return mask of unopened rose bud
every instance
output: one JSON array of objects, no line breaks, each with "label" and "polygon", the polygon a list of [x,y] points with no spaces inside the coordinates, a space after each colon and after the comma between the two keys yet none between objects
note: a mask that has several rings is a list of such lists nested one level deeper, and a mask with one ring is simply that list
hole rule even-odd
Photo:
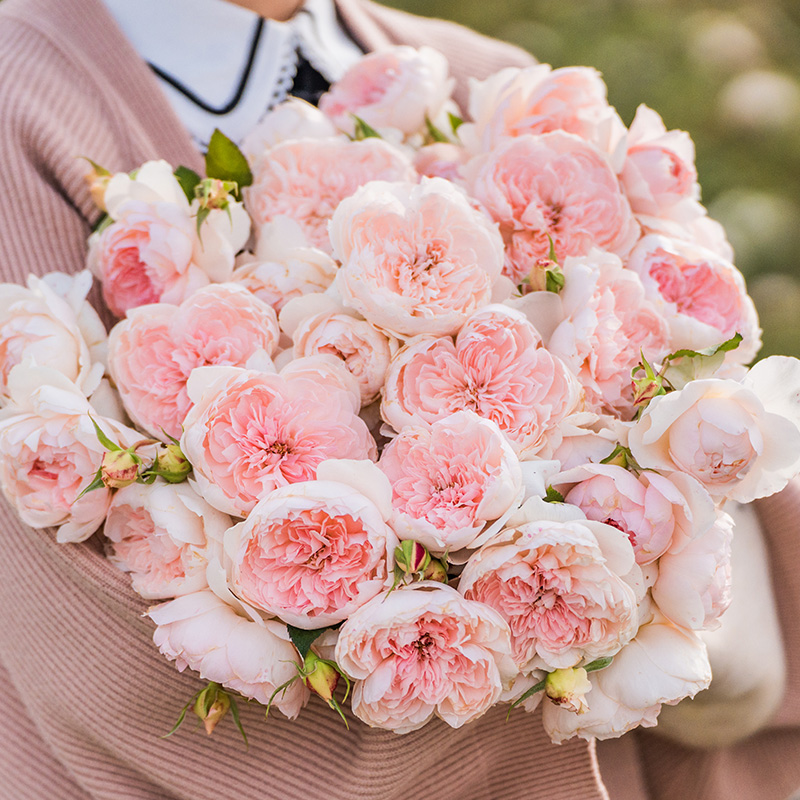
[{"label": "unopened rose bud", "polygon": [[106,208],[104,198],[106,189],[112,176],[109,171],[93,161],[89,160],[92,169],[83,176],[89,188],[92,201],[99,210],[106,212]]},{"label": "unopened rose bud", "polygon": [[201,181],[195,188],[195,194],[203,208],[210,209],[222,209],[226,208],[231,200],[231,193],[236,191],[238,185],[234,182],[211,178],[208,178]]},{"label": "unopened rose bud", "polygon": [[129,450],[115,450],[104,452],[101,464],[101,478],[104,485],[108,488],[120,489],[137,481],[141,459]]},{"label": "unopened rose bud", "polygon": [[546,290],[546,277],[547,271],[557,264],[548,258],[539,258],[536,262],[528,274],[527,281],[531,291],[542,291]]},{"label": "unopened rose bud", "polygon": [[153,469],[154,472],[166,481],[170,483],[179,483],[185,480],[192,470],[192,465],[186,458],[178,444],[172,443],[159,449]]},{"label": "unopened rose bud", "polygon": [[448,578],[446,566],[442,559],[431,558],[429,563],[422,575],[422,579],[444,583],[448,583]]},{"label": "unopened rose bud", "polygon": [[548,674],[545,680],[545,692],[552,701],[566,710],[572,711],[578,714],[586,713],[589,709],[585,696],[592,688],[585,669],[581,667],[576,668],[558,669]]},{"label": "unopened rose bud", "polygon": [[427,569],[430,562],[431,558],[426,548],[418,542],[411,540],[404,540],[395,548],[394,555],[396,564],[405,574],[414,575]]},{"label": "unopened rose bud", "polygon": [[194,704],[194,712],[203,722],[207,734],[211,735],[215,727],[227,713],[231,705],[230,696],[215,683],[211,683],[200,694]]},{"label": "unopened rose bud", "polygon": [[335,691],[339,681],[340,675],[335,666],[329,661],[321,659],[310,649],[304,661],[304,682],[308,688],[330,703],[333,699]]}]

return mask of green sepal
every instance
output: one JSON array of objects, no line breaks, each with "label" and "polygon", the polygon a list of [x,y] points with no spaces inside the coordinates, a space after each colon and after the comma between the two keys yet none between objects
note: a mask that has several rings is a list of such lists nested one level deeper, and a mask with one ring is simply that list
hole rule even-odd
[{"label": "green sepal", "polygon": [[546,493],[544,498],[545,502],[554,503],[565,503],[565,499],[563,495],[559,492],[552,486],[547,486]]},{"label": "green sepal", "polygon": [[426,114],[425,121],[427,130],[430,137],[434,142],[445,143],[450,143],[450,139],[433,123]]},{"label": "green sepal", "polygon": [[90,232],[100,234],[113,224],[114,220],[107,213],[102,215],[96,224],[92,228]]},{"label": "green sepal", "polygon": [[664,361],[667,362],[683,358],[705,358],[713,356],[719,353],[723,353],[737,349],[743,339],[741,334],[737,333],[732,337],[719,345],[698,351],[687,349],[681,349],[665,357]]},{"label": "green sepal", "polygon": [[200,207],[197,212],[196,219],[196,227],[199,240],[202,248],[202,240],[201,229],[202,225],[210,214],[211,209],[204,207]]},{"label": "green sepal", "polygon": [[609,666],[613,661],[613,656],[596,659],[595,661],[591,662],[583,667],[587,673],[590,672],[601,670]]},{"label": "green sepal", "polygon": [[558,294],[564,288],[565,282],[565,277],[560,268],[546,270],[545,276],[546,286],[545,284],[546,291]]},{"label": "green sepal", "polygon": [[506,719],[508,719],[512,710],[517,707],[534,694],[545,689],[546,683],[546,677],[525,692],[514,702],[513,702],[509,708]]},{"label": "green sepal", "polygon": [[238,706],[235,699],[232,695],[228,694],[230,702],[230,711],[234,722],[244,741],[246,748],[249,749],[249,742],[241,721]]},{"label": "green sepal", "polygon": [[93,490],[104,487],[104,484],[102,478],[102,469],[99,467],[91,483],[84,488],[76,498],[76,501],[82,498],[84,495]]},{"label": "green sepal", "polygon": [[379,132],[373,128],[365,121],[356,115],[351,115],[355,121],[355,132],[354,139],[358,142],[367,138],[382,138]]},{"label": "green sepal", "polygon": [[180,711],[177,721],[169,732],[159,737],[162,739],[168,738],[176,732],[184,721],[187,712],[191,705],[192,707],[199,696],[206,689],[201,689],[193,695]]},{"label": "green sepal", "polygon": [[182,166],[178,166],[173,173],[185,195],[190,203],[195,199],[195,188],[202,180],[199,174],[189,168]]},{"label": "green sepal", "polygon": [[610,454],[606,458],[602,459],[599,463],[619,466],[637,473],[644,471],[634,458],[630,449],[620,444],[618,444]]},{"label": "green sepal", "polygon": [[547,237],[549,242],[549,246],[548,259],[554,263],[558,263],[555,247],[554,241],[551,235],[547,233]]},{"label": "green sepal", "polygon": [[78,157],[81,158],[90,164],[98,176],[109,176],[113,174],[110,171],[96,162],[92,159],[86,156],[82,156]]},{"label": "green sepal", "polygon": [[448,117],[453,133],[455,134],[464,122],[463,118],[460,117],[448,111]]},{"label": "green sepal", "polygon": [[302,658],[305,659],[314,641],[323,633],[328,629],[327,627],[319,629],[309,630],[298,628],[287,624],[287,629],[292,642],[299,652]]},{"label": "green sepal", "polygon": [[206,175],[210,178],[236,182],[238,188],[235,196],[239,199],[241,188],[252,185],[253,175],[246,158],[236,144],[219,130],[215,129],[211,137],[205,159]]},{"label": "green sepal", "polygon": [[98,440],[105,449],[112,452],[117,451],[122,451],[121,447],[109,439],[99,426],[94,419],[90,415],[90,419],[95,429]]}]

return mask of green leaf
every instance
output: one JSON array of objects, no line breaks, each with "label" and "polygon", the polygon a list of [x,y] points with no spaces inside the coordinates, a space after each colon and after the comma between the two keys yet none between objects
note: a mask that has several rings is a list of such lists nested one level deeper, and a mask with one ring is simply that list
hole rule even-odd
[{"label": "green leaf", "polygon": [[603,669],[609,666],[613,661],[613,657],[603,657],[605,658],[600,658],[584,666],[586,673]]},{"label": "green leaf", "polygon": [[123,449],[118,445],[110,440],[98,425],[94,419],[90,415],[90,419],[95,429],[98,440],[107,450],[112,452],[116,451],[120,451]]},{"label": "green leaf", "polygon": [[76,501],[83,497],[84,495],[93,490],[104,487],[104,484],[102,478],[102,469],[98,469],[91,483],[84,488],[76,498]]},{"label": "green leaf", "polygon": [[457,133],[457,132],[460,127],[464,122],[463,118],[448,112],[448,116],[453,133]]},{"label": "green leaf", "polygon": [[687,349],[679,350],[665,357],[662,368],[662,373],[671,388],[678,390],[682,388],[690,381],[712,376],[723,364],[725,359],[725,353],[738,348],[743,338],[739,333],[717,346],[698,351]]},{"label": "green leaf", "polygon": [[84,160],[90,164],[98,176],[110,176],[112,173],[107,169],[96,162],[90,158],[86,156],[79,156]]},{"label": "green leaf", "polygon": [[565,501],[564,496],[553,487],[548,485],[546,492],[545,498],[545,502],[556,503],[564,503]]},{"label": "green leaf", "polygon": [[434,142],[446,143],[450,143],[450,139],[437,127],[434,124],[426,114],[425,122],[429,135]]},{"label": "green leaf", "polygon": [[202,180],[199,174],[188,168],[183,166],[178,166],[174,172],[176,178],[190,203],[195,199],[195,188]]},{"label": "green leaf", "polygon": [[534,694],[545,689],[546,683],[546,679],[543,679],[525,692],[510,706],[509,711],[507,715],[507,719],[513,709],[517,707]]},{"label": "green leaf", "polygon": [[301,657],[305,659],[314,641],[328,628],[324,628],[312,630],[308,630],[297,628],[291,625],[287,625],[288,632],[291,640],[300,653]]},{"label": "green leaf", "polygon": [[382,138],[378,132],[362,119],[356,115],[352,115],[355,122],[355,140],[358,141],[368,138]]},{"label": "green leaf", "polygon": [[614,465],[637,472],[643,471],[634,458],[629,448],[623,446],[619,443],[608,456],[600,461],[601,464],[609,464]]},{"label": "green leaf", "polygon": [[92,233],[96,233],[100,234],[108,228],[115,221],[107,214],[103,214],[98,221],[92,228]]},{"label": "green leaf", "polygon": [[249,749],[249,742],[241,721],[238,706],[234,697],[229,694],[230,704],[230,711],[235,724],[243,739],[247,749]]},{"label": "green leaf", "polygon": [[236,144],[222,133],[219,129],[215,129],[210,141],[205,159],[206,173],[207,177],[236,182],[238,186],[237,197],[241,189],[252,184],[253,176],[246,158]]},{"label": "green leaf", "polygon": [[698,358],[710,357],[720,353],[731,351],[737,349],[743,338],[741,334],[737,333],[734,336],[717,346],[698,351],[686,349],[679,350],[665,357],[664,361],[671,361],[682,358]]}]

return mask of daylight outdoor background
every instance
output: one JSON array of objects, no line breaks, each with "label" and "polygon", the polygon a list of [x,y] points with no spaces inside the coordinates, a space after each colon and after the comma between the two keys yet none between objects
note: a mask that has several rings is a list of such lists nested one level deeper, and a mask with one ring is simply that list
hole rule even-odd
[{"label": "daylight outdoor background", "polygon": [[744,273],[760,314],[765,337],[762,355],[781,353],[800,356],[800,3],[795,0],[756,0],[752,2],[679,0],[451,0],[381,0],[387,4],[419,14],[452,19],[490,35],[516,43],[554,67],[585,64],[601,70],[608,85],[610,101],[629,125],[640,102],[659,111],[668,127],[688,130],[696,143],[699,178],[710,215],[723,223],[736,252],[736,264]]}]

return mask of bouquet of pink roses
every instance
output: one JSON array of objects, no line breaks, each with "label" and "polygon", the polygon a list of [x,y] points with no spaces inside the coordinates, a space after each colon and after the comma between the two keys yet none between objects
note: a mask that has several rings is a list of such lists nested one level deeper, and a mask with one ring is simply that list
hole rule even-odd
[{"label": "bouquet of pink roses", "polygon": [[800,471],[800,362],[775,356],[746,369],[760,346],[758,319],[723,232],[700,204],[692,141],[642,105],[628,130],[608,102],[600,75],[588,68],[510,68],[471,86],[467,122],[458,116],[444,58],[432,50],[400,47],[367,56],[323,97],[319,109],[292,99],[273,110],[239,148],[215,133],[206,159],[207,177],[157,161],[115,176],[93,164],[91,191],[106,216],[90,239],[88,264],[118,322],[108,335],[86,299],[92,276],[55,274],[3,289],[0,314],[0,473],[4,493],[29,526],[58,528],[58,542],[81,542],[103,527],[108,555],[153,605],[154,641],[165,656],[211,682],[192,702],[210,731],[240,694],[295,718],[314,691],[337,710],[350,693],[353,714],[370,725],[407,733],[437,716],[456,728],[501,702],[531,710],[543,701],[543,723],[552,739],[617,736],[639,725],[654,726],[659,710],[707,687],[712,676],[700,632],[715,627],[729,600],[732,519],[723,507],[775,493]]}]

